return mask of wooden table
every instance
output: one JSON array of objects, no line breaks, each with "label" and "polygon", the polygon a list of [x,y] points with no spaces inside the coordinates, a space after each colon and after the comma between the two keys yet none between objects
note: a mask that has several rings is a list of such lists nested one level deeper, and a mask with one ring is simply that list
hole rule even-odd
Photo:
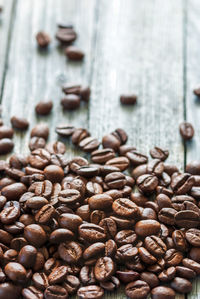
[{"label": "wooden table", "polygon": [[[193,159],[199,159],[200,133],[199,119],[200,113],[200,100],[196,99],[192,92],[193,87],[200,82],[200,4],[198,0],[73,0],[1,0],[4,10],[1,16],[0,25],[0,97],[3,108],[3,119],[7,125],[12,115],[25,116],[30,122],[32,127],[37,121],[46,121],[51,129],[50,140],[54,140],[56,136],[54,129],[56,125],[60,123],[73,124],[78,127],[82,126],[89,129],[93,136],[100,138],[118,126],[126,129],[129,135],[129,144],[134,145],[142,152],[148,153],[149,149],[156,145],[170,150],[169,162],[176,163],[183,171],[185,163]],[[86,54],[84,62],[80,63],[67,62],[66,58],[54,37],[57,22],[72,23],[79,34],[76,45],[83,49]],[[74,112],[63,112],[60,106],[61,88],[63,82],[87,83],[92,87],[92,96],[89,104]],[[179,123],[185,119],[192,122],[196,130],[194,139],[191,143],[183,144],[179,135]],[[46,98],[54,100],[53,114],[49,117],[37,117],[34,112],[34,107],[37,102]],[[39,51],[36,44],[35,35],[39,30],[44,30],[52,36],[52,42],[48,52]],[[138,104],[133,107],[122,107],[119,102],[119,94],[132,92],[138,94]],[[27,152],[29,133],[16,133],[14,139],[16,143],[15,152]],[[193,290],[188,299],[200,298],[200,286],[197,279],[193,286]],[[107,294],[104,298],[126,298],[122,293],[111,296]],[[68,155],[74,155],[75,151],[68,146]]]}]

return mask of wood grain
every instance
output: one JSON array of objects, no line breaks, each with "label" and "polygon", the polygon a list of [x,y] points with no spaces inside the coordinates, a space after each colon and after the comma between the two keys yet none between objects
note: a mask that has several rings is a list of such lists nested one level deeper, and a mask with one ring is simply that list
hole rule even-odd
[{"label": "wood grain", "polygon": [[[195,129],[195,133],[194,137],[191,142],[187,142],[187,149],[186,162],[189,162],[193,160],[200,160],[199,147],[200,149],[200,129],[199,125],[200,107],[200,100],[193,94],[193,90],[196,86],[200,86],[200,70],[198,66],[200,59],[200,42],[199,38],[200,34],[200,24],[199,19],[200,9],[199,0],[188,0],[186,9],[187,13],[186,34],[186,81],[186,120],[192,123]],[[200,277],[193,282],[193,289],[191,293],[186,297],[189,299],[200,299]]]},{"label": "wood grain", "polygon": [[1,43],[0,48],[0,62],[1,60],[0,67],[0,99],[1,99],[3,92],[3,87],[7,65],[7,61],[9,49],[12,28],[12,23],[14,16],[14,1],[12,0],[0,0],[0,5],[3,9],[2,13],[0,13],[0,39]]}]

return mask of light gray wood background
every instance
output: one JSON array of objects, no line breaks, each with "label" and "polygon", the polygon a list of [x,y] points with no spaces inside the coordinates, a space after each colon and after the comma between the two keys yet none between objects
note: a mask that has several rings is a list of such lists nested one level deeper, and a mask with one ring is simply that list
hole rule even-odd
[{"label": "light gray wood background", "polygon": [[[200,102],[192,93],[192,88],[200,83],[200,5],[199,0],[124,0],[56,0],[1,0],[4,10],[0,18],[0,94],[3,111],[3,119],[6,124],[10,124],[10,117],[14,115],[23,116],[29,120],[31,125],[28,132],[15,134],[15,152],[28,152],[29,131],[37,121],[49,123],[51,133],[49,140],[53,140],[57,137],[54,130],[56,125],[62,123],[88,128],[93,136],[100,138],[105,134],[118,127],[126,129],[129,135],[129,144],[135,146],[141,151],[147,154],[150,148],[156,145],[170,150],[169,162],[176,163],[183,171],[185,163],[193,159],[199,159],[200,131],[199,122]],[[55,39],[56,26],[58,22],[72,23],[79,34],[75,44],[85,51],[86,55],[83,63],[67,62],[65,55]],[[62,96],[61,87],[64,82],[69,82],[89,84],[92,89],[92,96],[88,105],[83,105],[77,112],[63,112],[60,106],[60,100]],[[191,121],[195,127],[196,133],[193,141],[184,145],[179,135],[179,123],[185,119]],[[50,117],[37,117],[34,112],[34,107],[37,102],[44,99],[52,99],[54,106],[53,111]],[[35,35],[40,29],[49,33],[52,38],[52,43],[47,52],[38,50],[35,39]],[[118,96],[122,93],[138,93],[138,104],[133,107],[121,107]],[[192,294],[187,296],[188,299],[200,298],[200,285],[196,279],[193,285]],[[113,295],[106,294],[104,298],[124,298],[123,289]],[[67,152],[69,156],[73,155],[78,152],[67,143]],[[181,295],[176,298],[185,298]]]}]

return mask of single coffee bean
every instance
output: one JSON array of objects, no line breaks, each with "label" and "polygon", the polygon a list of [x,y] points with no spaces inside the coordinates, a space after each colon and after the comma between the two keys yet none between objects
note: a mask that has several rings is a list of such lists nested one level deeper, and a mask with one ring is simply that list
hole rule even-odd
[{"label": "single coffee bean", "polygon": [[110,217],[106,218],[104,217],[99,223],[100,226],[104,228],[104,232],[106,233],[108,239],[109,238],[114,238],[117,233],[117,226],[115,221],[111,218]]},{"label": "single coffee bean", "polygon": [[190,228],[192,229],[187,230],[185,234],[186,239],[191,245],[196,247],[200,247],[200,230],[195,228]]},{"label": "single coffee bean", "polygon": [[100,144],[100,142],[95,138],[91,137],[88,137],[84,138],[84,139],[80,141],[79,146],[83,151],[87,152],[91,152],[97,149],[98,149],[98,148]]},{"label": "single coffee bean", "polygon": [[174,290],[168,287],[164,286],[159,286],[154,288],[153,288],[151,292],[151,298],[154,299],[161,299],[159,298],[166,299],[175,299],[175,294]]},{"label": "single coffee bean", "polygon": [[199,224],[199,213],[197,213],[191,210],[183,210],[185,211],[180,211],[176,213],[175,218],[175,222],[177,226],[184,228],[194,228],[198,226]]},{"label": "single coffee bean", "polygon": [[158,184],[158,178],[156,176],[148,174],[145,174],[138,177],[136,182],[139,189],[142,193],[147,194],[151,194],[156,188]]},{"label": "single coffee bean", "polygon": [[36,260],[37,250],[36,248],[30,245],[24,245],[26,246],[22,247],[19,253],[18,258],[19,263],[23,265],[24,267],[29,268],[33,267],[35,263]]},{"label": "single coffee bean", "polygon": [[48,278],[46,274],[42,272],[43,273],[39,273],[37,272],[33,274],[32,278],[33,284],[34,282],[35,287],[42,291],[44,291],[49,285]]},{"label": "single coffee bean", "polygon": [[106,165],[110,165],[116,167],[121,171],[123,171],[127,169],[129,165],[129,160],[125,157],[115,157],[111,159],[109,159],[106,163]]},{"label": "single coffee bean", "polygon": [[74,31],[73,27],[59,27],[59,28],[56,34],[56,39],[62,43],[64,44],[68,44],[71,43],[76,40],[77,36],[76,32]]},{"label": "single coffee bean", "polygon": [[175,176],[176,177],[172,177],[171,186],[172,190],[178,195],[184,194],[190,191],[194,184],[194,177],[189,174],[185,173],[184,174],[180,174]]},{"label": "single coffee bean", "polygon": [[194,129],[192,125],[193,124],[191,124],[187,122],[184,122],[180,124],[179,129],[181,135],[184,140],[189,140],[193,138],[194,134]]},{"label": "single coffee bean", "polygon": [[115,256],[118,260],[122,261],[126,261],[130,260],[135,256],[138,254],[138,249],[131,244],[128,244],[124,245],[118,248],[117,251],[116,256]]},{"label": "single coffee bean", "polygon": [[22,287],[16,286],[17,285],[10,283],[12,282],[3,282],[5,283],[0,283],[0,298],[3,299],[5,298],[10,299],[16,299],[20,298],[21,288]]},{"label": "single coffee bean", "polygon": [[176,275],[180,277],[182,277],[188,279],[192,279],[196,277],[196,272],[193,270],[186,267],[180,266],[176,266]]},{"label": "single coffee bean", "polygon": [[107,135],[102,138],[102,142],[103,148],[110,148],[114,150],[114,151],[118,151],[118,150],[120,146],[120,142],[118,138],[111,134],[109,134]]},{"label": "single coffee bean", "polygon": [[68,294],[66,289],[58,285],[55,285],[47,287],[44,293],[44,298],[47,299],[66,299],[68,298]]},{"label": "single coffee bean", "polygon": [[27,190],[26,186],[24,184],[20,183],[15,183],[11,184],[5,187],[1,190],[1,194],[7,198],[7,200],[14,200],[12,199],[18,200],[22,194],[26,192]]},{"label": "single coffee bean", "polygon": [[184,258],[182,261],[183,266],[184,266],[195,271],[197,274],[198,276],[200,273],[200,263],[199,263],[188,258]]},{"label": "single coffee bean", "polygon": [[54,269],[53,270],[48,277],[48,280],[49,284],[55,284],[59,283],[58,284],[63,282],[64,281],[66,276],[68,272],[68,270],[66,266],[62,266],[58,267]]},{"label": "single coffee bean", "polygon": [[103,289],[99,286],[95,285],[89,285],[91,286],[87,286],[79,288],[77,292],[78,297],[82,299],[102,299],[104,294],[104,293]]},{"label": "single coffee bean", "polygon": [[115,290],[120,286],[120,282],[117,277],[113,276],[112,276],[109,281],[103,282],[100,283],[100,286],[107,291],[111,292]]},{"label": "single coffee bean", "polygon": [[168,157],[169,154],[168,150],[164,150],[158,147],[154,147],[154,148],[150,150],[150,154],[152,158],[162,160],[160,161],[165,161]]},{"label": "single coffee bean", "polygon": [[115,265],[113,261],[110,257],[103,257],[98,259],[95,265],[94,272],[96,278],[99,282],[103,282],[109,279],[114,273],[115,269]]},{"label": "single coffee bean", "polygon": [[48,34],[42,31],[41,31],[37,33],[36,38],[37,42],[39,47],[44,48],[48,47],[48,46],[51,41],[51,40]]},{"label": "single coffee bean", "polygon": [[113,203],[113,201],[112,197],[104,193],[105,194],[98,194],[93,196],[88,199],[88,203],[91,209],[95,209],[106,210],[111,208]]},{"label": "single coffee bean", "polygon": [[29,124],[29,122],[24,118],[19,118],[21,117],[12,116],[10,121],[11,121],[12,126],[16,129],[22,130],[26,130],[28,128]]},{"label": "single coffee bean", "polygon": [[46,141],[49,135],[49,129],[47,124],[43,123],[40,123],[36,125],[31,131],[31,137],[36,137],[34,136],[44,138]]},{"label": "single coffee bean", "polygon": [[144,241],[145,246],[150,252],[152,254],[155,256],[160,258],[160,257],[164,256],[167,249],[167,248],[166,244],[162,241],[162,239],[156,236],[152,235],[153,236],[147,236]]},{"label": "single coffee bean", "polygon": [[0,155],[6,154],[12,151],[12,150],[14,146],[14,145],[13,141],[7,138],[4,138],[0,139]]},{"label": "single coffee bean", "polygon": [[56,165],[48,165],[50,166],[46,166],[44,170],[44,174],[47,180],[51,181],[53,183],[61,182],[64,177],[64,172],[62,168]]},{"label": "single coffee bean", "polygon": [[126,182],[126,178],[124,174],[120,172],[113,172],[111,173],[106,175],[105,179],[104,180],[107,185],[110,189],[122,189],[125,185],[127,181]]},{"label": "single coffee bean", "polygon": [[116,272],[117,276],[121,282],[125,284],[136,280],[139,279],[139,273],[134,271],[129,270],[129,271],[127,270],[125,271],[118,271]]},{"label": "single coffee bean", "polygon": [[186,165],[186,172],[191,174],[194,175],[200,175],[200,162],[198,161],[192,161]]},{"label": "single coffee bean", "polygon": [[84,53],[78,48],[74,46],[70,46],[66,48],[65,53],[68,58],[68,59],[76,61],[79,61],[83,59],[84,57]]},{"label": "single coffee bean", "polygon": [[113,135],[119,140],[121,145],[126,143],[128,139],[128,136],[126,132],[121,128],[117,128],[116,130],[115,128],[115,131],[111,133]]},{"label": "single coffee bean", "polygon": [[132,174],[133,178],[136,179],[140,176],[141,176],[147,173],[147,164],[142,164],[138,166],[133,169]]},{"label": "single coffee bean", "polygon": [[175,209],[171,208],[163,208],[159,211],[158,218],[162,223],[169,225],[174,225],[175,223],[175,217],[177,213],[177,211]]},{"label": "single coffee bean", "polygon": [[15,282],[20,283],[25,282],[26,278],[26,269],[20,264],[15,262],[11,262],[6,265],[4,271],[5,269],[5,274],[7,275],[9,279]]},{"label": "single coffee bean", "polygon": [[81,269],[79,276],[81,281],[83,285],[92,285],[96,283],[96,280],[94,275],[94,271],[93,267],[85,266],[84,265]]},{"label": "single coffee bean", "polygon": [[105,232],[104,234],[104,229],[98,225],[92,224],[93,223],[89,223],[87,224],[83,224],[78,227],[80,237],[87,240],[90,243],[98,242],[100,241],[104,241],[106,237]]},{"label": "single coffee bean", "polygon": [[126,198],[120,198],[116,200],[113,203],[112,207],[114,212],[118,215],[124,217],[135,217],[139,216],[139,211],[138,207],[135,203],[130,200]]},{"label": "single coffee bean", "polygon": [[76,242],[72,241],[71,242],[61,243],[58,248],[58,252],[61,259],[71,264],[75,263],[75,264],[79,261],[82,256],[82,249],[80,245]]},{"label": "single coffee bean", "polygon": [[117,244],[122,245],[130,244],[134,244],[137,238],[137,237],[136,233],[132,230],[128,230],[129,229],[125,230],[122,230],[118,232],[115,236],[115,240]]},{"label": "single coffee bean", "polygon": [[70,125],[60,125],[56,127],[56,133],[63,137],[68,137],[72,135],[75,130],[75,127]]},{"label": "single coffee bean", "polygon": [[126,105],[132,105],[136,104],[137,100],[137,96],[134,94],[130,95],[122,95],[120,96],[120,100],[121,104]]},{"label": "single coffee bean", "polygon": [[190,281],[184,278],[179,277],[175,277],[173,281],[171,283],[171,287],[176,291],[183,294],[191,292],[192,288],[192,285]]},{"label": "single coffee bean", "polygon": [[40,247],[45,243],[47,238],[46,234],[44,230],[40,225],[36,224],[31,224],[27,226],[26,226],[24,230],[24,235],[25,237],[31,244],[32,245],[36,247]]},{"label": "single coffee bean", "polygon": [[144,281],[140,280],[136,280],[136,281],[130,283],[126,286],[125,290],[126,296],[132,299],[143,299],[147,298],[148,295],[150,291],[150,288],[148,284]]},{"label": "single coffee bean", "polygon": [[74,110],[78,108],[79,108],[80,104],[80,97],[76,95],[72,94],[68,94],[70,95],[66,95],[61,101],[61,105],[63,106],[63,109],[68,110]]},{"label": "single coffee bean", "polygon": [[189,257],[193,260],[199,263],[200,263],[200,248],[198,247],[192,247],[192,248],[189,253]]},{"label": "single coffee bean", "polygon": [[82,220],[80,216],[73,214],[68,213],[64,213],[59,216],[58,221],[61,227],[65,228],[74,232],[76,232],[77,231],[79,226],[82,224]]},{"label": "single coffee bean", "polygon": [[170,249],[168,250],[167,250],[164,258],[167,266],[169,267],[179,265],[183,259],[183,255],[182,252],[178,251],[175,249]]},{"label": "single coffee bean", "polygon": [[155,220],[140,220],[142,221],[138,221],[135,226],[135,230],[136,234],[140,236],[141,237],[145,237],[153,234],[157,234],[160,230],[161,227],[159,222]]},{"label": "single coffee bean", "polygon": [[35,136],[31,138],[29,144],[29,148],[32,152],[33,151],[39,148],[44,148],[46,144],[46,142],[44,138]]},{"label": "single coffee bean", "polygon": [[153,273],[149,272],[142,272],[140,276],[141,280],[146,282],[149,286],[151,289],[159,285],[159,280],[157,276]]},{"label": "single coffee bean", "polygon": [[97,257],[103,253],[105,248],[105,244],[100,242],[97,242],[93,244],[86,248],[84,252],[83,253],[83,258],[87,260],[88,259],[90,259],[94,257]]},{"label": "single coffee bean", "polygon": [[76,292],[80,286],[80,281],[76,276],[72,275],[67,275],[65,278],[65,280],[63,284],[63,287],[67,290],[68,294],[71,294],[69,295],[76,293]]},{"label": "single coffee bean", "polygon": [[35,218],[36,222],[37,222],[41,224],[48,224],[51,220],[55,214],[55,209],[52,205],[48,204],[44,206],[35,214]]},{"label": "single coffee bean", "polygon": [[35,110],[38,115],[48,115],[51,111],[53,106],[53,102],[51,101],[41,101],[35,106]]},{"label": "single coffee bean", "polygon": [[2,126],[0,126],[0,139],[4,139],[4,138],[8,139],[6,138],[11,139],[13,137],[14,131],[12,128],[4,125]]},{"label": "single coffee bean", "polygon": [[172,280],[173,279],[174,279],[176,272],[176,270],[177,266],[176,268],[172,266],[168,268],[167,269],[162,271],[159,275],[158,277],[160,281],[164,282],[168,282]]}]

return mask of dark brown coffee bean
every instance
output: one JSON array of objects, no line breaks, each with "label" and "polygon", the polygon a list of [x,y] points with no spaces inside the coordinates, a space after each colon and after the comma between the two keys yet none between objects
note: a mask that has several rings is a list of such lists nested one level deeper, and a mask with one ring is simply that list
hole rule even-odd
[{"label": "dark brown coffee bean", "polygon": [[199,224],[199,214],[191,210],[183,210],[185,211],[180,211],[176,213],[175,217],[175,221],[176,225],[180,227],[189,229],[190,228],[194,228],[198,226]]},{"label": "dark brown coffee bean", "polygon": [[110,133],[113,135],[119,140],[121,145],[125,144],[127,142],[128,138],[128,136],[126,132],[121,128],[117,128],[114,132]]},{"label": "dark brown coffee bean", "polygon": [[139,273],[134,271],[128,270],[130,271],[126,270],[128,271],[118,271],[116,272],[117,276],[121,282],[126,284],[127,283],[132,282],[138,279],[139,277]]},{"label": "dark brown coffee bean", "polygon": [[148,163],[147,166],[147,173],[154,174],[157,176],[161,176],[164,170],[164,163],[158,159],[154,159]]},{"label": "dark brown coffee bean", "polygon": [[44,148],[46,144],[46,142],[44,138],[35,136],[31,138],[29,144],[29,148],[32,152],[33,151],[39,148]]},{"label": "dark brown coffee bean", "polygon": [[91,196],[101,194],[103,193],[103,189],[101,185],[99,183],[90,181],[86,184],[86,191],[89,196]]},{"label": "dark brown coffee bean", "polygon": [[167,249],[167,248],[166,244],[162,241],[162,239],[156,236],[152,235],[145,238],[144,242],[145,246],[150,252],[152,254],[155,256],[160,258],[160,257],[164,256]]},{"label": "dark brown coffee bean", "polygon": [[112,276],[109,281],[103,282],[100,283],[100,286],[107,291],[111,292],[115,290],[120,286],[120,282],[117,277],[113,276]]},{"label": "dark brown coffee bean", "polygon": [[36,38],[37,42],[39,47],[44,48],[48,47],[48,46],[51,41],[51,40],[48,34],[43,31],[41,31],[37,33]]},{"label": "dark brown coffee bean", "polygon": [[37,247],[41,247],[46,241],[46,234],[42,227],[40,225],[36,224],[32,224],[27,226],[26,226],[24,230],[24,235],[27,240],[34,246]]},{"label": "dark brown coffee bean", "polygon": [[37,252],[36,248],[30,245],[24,245],[26,246],[22,247],[19,253],[18,258],[19,263],[23,265],[24,267],[29,268],[33,267],[35,263],[36,259]]},{"label": "dark brown coffee bean", "polygon": [[194,175],[200,175],[200,162],[198,161],[192,161],[186,165],[186,172],[191,174]]},{"label": "dark brown coffee bean", "polygon": [[49,153],[49,152],[44,149],[37,149],[33,151],[29,157],[29,162],[31,166],[39,169],[43,169],[50,163],[50,159],[51,157]]},{"label": "dark brown coffee bean", "polygon": [[176,266],[176,275],[180,277],[182,277],[188,279],[192,279],[196,277],[196,272],[193,270],[186,267],[180,266]]},{"label": "dark brown coffee bean", "polygon": [[67,189],[69,190],[64,190],[60,191],[58,198],[59,202],[66,204],[73,204],[79,201],[81,197],[81,195],[79,191],[74,189]]},{"label": "dark brown coffee bean", "polygon": [[152,289],[151,294],[151,298],[154,299],[161,299],[159,298],[166,299],[175,299],[175,292],[171,288],[164,286],[159,286]]},{"label": "dark brown coffee bean", "polygon": [[52,184],[49,180],[45,180],[41,182],[36,182],[31,185],[28,190],[28,191],[33,192],[34,192],[36,196],[41,196],[47,198],[49,198],[51,196],[52,192]]},{"label": "dark brown coffee bean", "polygon": [[153,273],[149,272],[142,272],[140,276],[141,280],[144,281],[148,284],[151,289],[159,285],[159,281],[157,276]]},{"label": "dark brown coffee bean", "polygon": [[[165,163],[164,166],[164,170],[167,174],[171,176],[173,173],[178,172],[179,172],[179,170],[176,165],[170,165]],[[186,172],[188,172],[187,170]]]},{"label": "dark brown coffee bean", "polygon": [[107,162],[108,161],[108,165],[116,166],[117,165],[112,165],[112,163],[110,164],[109,160],[110,161],[115,157],[115,153],[114,153],[113,149],[109,148],[104,148],[106,149],[97,150],[92,152],[91,154],[91,158],[94,163],[98,163],[103,164]]},{"label": "dark brown coffee bean", "polygon": [[58,267],[54,269],[53,270],[48,277],[49,284],[55,284],[59,283],[58,284],[63,282],[64,281],[67,274],[68,270],[66,266],[62,266]]},{"label": "dark brown coffee bean", "polygon": [[84,57],[84,53],[78,48],[74,46],[70,46],[66,48],[65,53],[68,58],[68,59],[76,61],[79,61],[83,59]]},{"label": "dark brown coffee bean", "polygon": [[113,172],[111,173],[106,175],[106,176],[104,180],[107,185],[110,189],[121,189],[125,186],[126,182],[126,178],[124,174],[120,172]]},{"label": "dark brown coffee bean", "polygon": [[106,165],[108,165],[116,167],[121,171],[123,171],[127,169],[129,165],[129,160],[125,157],[115,157],[111,159],[109,159],[106,163]]},{"label": "dark brown coffee bean", "polygon": [[175,277],[173,281],[171,282],[171,286],[175,291],[183,294],[191,292],[192,288],[192,285],[190,281],[184,278],[179,277]]},{"label": "dark brown coffee bean", "polygon": [[25,185],[21,183],[16,183],[9,185],[5,187],[1,190],[1,194],[7,198],[7,200],[14,200],[12,199],[18,200],[22,194],[26,192],[26,190],[27,190]]},{"label": "dark brown coffee bean", "polygon": [[74,31],[73,27],[59,27],[59,28],[56,34],[56,39],[60,41],[60,42],[66,44],[67,42],[67,44],[71,43],[76,40],[77,36],[76,32]]},{"label": "dark brown coffee bean", "polygon": [[138,187],[141,192],[147,194],[151,194],[156,188],[158,184],[158,178],[156,176],[148,174],[145,174],[138,177],[136,182]]},{"label": "dark brown coffee bean", "polygon": [[48,279],[45,273],[41,272],[43,273],[37,273],[37,272],[33,274],[32,278],[33,284],[34,282],[35,287],[42,291],[44,291],[49,285]]},{"label": "dark brown coffee bean", "polygon": [[17,286],[13,284],[10,282],[5,282],[0,284],[0,296],[1,296],[0,298],[5,299],[3,298],[10,299],[16,299],[20,298],[21,288],[20,286]]},{"label": "dark brown coffee bean", "polygon": [[11,262],[6,265],[4,271],[5,269],[5,274],[7,275],[9,279],[15,282],[20,283],[25,282],[26,278],[26,269],[20,264],[15,262]]},{"label": "dark brown coffee bean", "polygon": [[98,165],[96,168],[96,166],[91,164],[91,165],[84,166],[80,167],[77,171],[77,174],[86,178],[90,178],[95,176],[99,174],[99,170]]},{"label": "dark brown coffee bean", "polygon": [[170,249],[168,250],[167,250],[164,258],[167,266],[169,267],[179,265],[183,259],[183,254],[179,251],[178,251],[175,249]]},{"label": "dark brown coffee bean", "polygon": [[77,242],[71,241],[72,242],[62,243],[60,244],[58,248],[59,255],[61,259],[71,264],[75,263],[75,264],[79,261],[82,256],[82,251],[81,247]]},{"label": "dark brown coffee bean", "polygon": [[41,101],[35,106],[35,110],[38,115],[47,115],[51,112],[53,105],[52,101]]},{"label": "dark brown coffee bean", "polygon": [[115,239],[116,243],[121,246],[123,245],[130,244],[134,244],[137,238],[137,237],[136,233],[132,230],[122,230],[120,231],[116,234]]},{"label": "dark brown coffee bean", "polygon": [[64,213],[59,216],[58,221],[61,227],[68,229],[74,232],[76,232],[77,231],[79,226],[82,224],[82,220],[80,216],[72,214],[66,213]]},{"label": "dark brown coffee bean", "polygon": [[76,292],[80,286],[80,282],[78,278],[76,276],[72,275],[67,275],[65,278],[65,280],[63,284],[63,287],[67,290],[68,294],[71,294],[69,295],[76,293]]},{"label": "dark brown coffee bean", "polygon": [[13,206],[5,208],[1,211],[0,215],[0,219],[3,224],[10,224],[15,222],[18,218],[20,214],[20,212],[19,208],[15,207],[16,206]]},{"label": "dark brown coffee bean", "polygon": [[159,210],[161,210],[163,208],[171,208],[172,206],[170,198],[168,196],[164,194],[159,194],[158,196],[157,194],[156,201],[157,205],[158,203]]},{"label": "dark brown coffee bean", "polygon": [[68,94],[70,95],[66,95],[61,101],[61,105],[63,106],[63,109],[68,110],[74,110],[78,108],[79,108],[80,104],[80,97],[76,95],[72,94]]},{"label": "dark brown coffee bean", "polygon": [[113,201],[112,197],[107,194],[103,193],[105,194],[98,194],[93,196],[88,199],[88,203],[91,209],[95,210],[96,209],[103,210],[107,210],[111,208],[113,203]]},{"label": "dark brown coffee bean", "polygon": [[105,243],[105,256],[111,257],[111,258],[115,256],[117,250],[117,246],[114,240],[111,239],[109,240]]},{"label": "dark brown coffee bean", "polygon": [[0,155],[6,154],[12,151],[12,150],[14,146],[14,145],[13,141],[7,138],[2,138],[4,139],[0,139]]},{"label": "dark brown coffee bean", "polygon": [[160,161],[165,161],[168,157],[169,154],[168,150],[164,150],[158,147],[154,147],[154,148],[150,150],[150,154],[152,158],[162,160]]},{"label": "dark brown coffee bean", "polygon": [[141,237],[145,237],[153,234],[157,234],[160,230],[160,226],[161,227],[159,222],[155,220],[140,220],[142,221],[138,221],[135,226],[135,230],[136,234],[140,236]]},{"label": "dark brown coffee bean", "polygon": [[58,285],[55,285],[47,287],[44,293],[44,298],[47,299],[66,299],[68,298],[68,294],[66,289]]},{"label": "dark brown coffee bean", "polygon": [[56,165],[48,165],[50,166],[46,166],[44,170],[44,174],[47,180],[50,180],[52,183],[61,182],[64,177],[64,172],[62,168]]},{"label": "dark brown coffee bean", "polygon": [[46,141],[49,135],[49,129],[47,124],[43,123],[40,123],[36,125],[31,131],[31,137],[41,137],[45,139]]},{"label": "dark brown coffee bean", "polygon": [[28,127],[29,126],[29,122],[24,118],[20,118],[20,117],[13,116],[10,121],[11,121],[12,126],[16,129],[22,130],[26,130]]},{"label": "dark brown coffee bean", "polygon": [[130,283],[126,286],[125,290],[126,296],[132,299],[143,299],[147,298],[148,295],[150,291],[150,288],[148,284],[144,281],[140,280],[136,280],[136,281]]},{"label": "dark brown coffee bean", "polygon": [[88,224],[84,224],[80,225],[78,231],[79,229],[79,234],[82,238],[87,240],[90,244],[91,243],[102,241],[104,240],[106,236],[104,232],[104,229],[98,225],[93,224],[89,223]]},{"label": "dark brown coffee bean", "polygon": [[91,286],[87,286],[79,288],[77,292],[78,297],[82,299],[89,299],[87,298],[94,299],[102,299],[104,294],[104,292],[102,288],[96,285],[89,285]]},{"label": "dark brown coffee bean", "polygon": [[136,151],[137,150],[131,150],[133,151],[128,151],[126,154],[126,156],[130,161],[134,167],[142,164],[146,164],[148,160],[147,156]]},{"label": "dark brown coffee bean", "polygon": [[96,283],[96,280],[94,275],[94,271],[93,267],[85,266],[84,265],[81,269],[80,274],[80,279],[83,285],[92,285]]},{"label": "dark brown coffee bean", "polygon": [[49,204],[48,204],[44,206],[35,214],[35,220],[40,224],[48,224],[55,215],[55,210],[53,206]]},{"label": "dark brown coffee bean", "polygon": [[117,227],[116,223],[113,219],[109,217],[110,218],[106,218],[104,217],[99,223],[100,226],[104,228],[104,232],[106,233],[108,239],[109,238],[114,238],[117,232]]},{"label": "dark brown coffee bean", "polygon": [[98,149],[98,148],[100,144],[100,142],[95,138],[91,137],[88,137],[84,138],[84,139],[80,141],[79,146],[83,151],[87,152],[91,152],[97,149]]},{"label": "dark brown coffee bean", "polygon": [[199,263],[200,263],[200,248],[198,247],[194,247],[190,250],[189,255],[189,257],[193,260]]},{"label": "dark brown coffee bean", "polygon": [[72,135],[75,130],[75,127],[70,125],[60,125],[56,127],[56,133],[63,137],[68,137]]},{"label": "dark brown coffee bean", "polygon": [[103,257],[98,259],[95,265],[94,272],[96,278],[99,282],[103,282],[109,279],[114,273],[115,269],[115,265],[113,261],[110,257]]},{"label": "dark brown coffee bean", "polygon": [[168,225],[174,225],[175,223],[175,217],[177,213],[178,212],[174,209],[170,208],[162,208],[159,213],[158,215],[158,219],[163,223],[167,224]]},{"label": "dark brown coffee bean", "polygon": [[111,134],[110,134],[108,135],[107,135],[102,138],[102,142],[103,148],[110,148],[114,150],[114,151],[118,151],[120,144],[120,142],[118,138]]},{"label": "dark brown coffee bean", "polygon": [[126,198],[120,198],[116,200],[113,203],[112,207],[114,212],[118,215],[124,217],[135,217],[139,216],[139,211],[138,207],[135,203],[130,200]]},{"label": "dark brown coffee bean", "polygon": [[51,233],[49,237],[49,241],[54,244],[59,244],[59,243],[68,241],[73,239],[74,237],[74,235],[70,230],[62,228],[59,228],[55,230]]},{"label": "dark brown coffee bean", "polygon": [[87,248],[85,250],[83,253],[83,258],[87,260],[87,259],[91,259],[92,258],[97,257],[103,253],[105,248],[105,244],[100,242],[97,242],[91,245]]},{"label": "dark brown coffee bean", "polygon": [[185,122],[184,122],[180,124],[179,129],[181,135],[184,140],[189,140],[193,138],[194,134],[194,129],[191,123]]},{"label": "dark brown coffee bean", "polygon": [[70,167],[71,171],[76,173],[79,169],[80,167],[88,165],[88,161],[85,159],[81,157],[76,157],[70,161]]},{"label": "dark brown coffee bean", "polygon": [[184,266],[195,271],[197,274],[198,276],[200,273],[200,263],[197,262],[192,260],[193,259],[185,258],[182,260],[183,267]]},{"label": "dark brown coffee bean", "polygon": [[178,195],[184,194],[190,191],[194,184],[194,177],[189,174],[185,173],[184,174],[180,174],[172,178],[171,185],[172,190]]},{"label": "dark brown coffee bean", "polygon": [[4,125],[2,126],[0,126],[0,139],[11,139],[13,136],[14,132],[12,128]]},{"label": "dark brown coffee bean", "polygon": [[131,95],[122,95],[120,96],[120,100],[121,104],[126,105],[132,105],[136,104],[137,100],[137,95],[133,94]]},{"label": "dark brown coffee bean", "polygon": [[156,259],[153,255],[151,255],[149,251],[147,249],[143,247],[139,247],[138,250],[139,256],[142,262],[144,262],[146,264],[150,265],[155,264],[157,260]]},{"label": "dark brown coffee bean", "polygon": [[200,230],[198,229],[192,228],[188,230],[187,230],[185,234],[186,240],[193,246],[200,247]]},{"label": "dark brown coffee bean", "polygon": [[19,170],[25,167],[25,165],[26,167],[28,163],[28,159],[27,158],[22,156],[23,155],[18,155],[14,154],[10,157],[9,161],[10,167],[15,169],[19,169]]},{"label": "dark brown coffee bean", "polygon": [[122,261],[126,261],[130,260],[135,256],[138,254],[138,249],[131,244],[127,244],[122,246],[117,249],[117,252],[115,257],[121,262]]},{"label": "dark brown coffee bean", "polygon": [[[62,154],[60,155],[64,154],[66,151],[66,147],[64,143],[59,141],[58,141],[51,143],[47,144],[46,148],[44,148],[52,154],[60,154],[58,155]],[[61,157],[63,156],[59,156]]]},{"label": "dark brown coffee bean", "polygon": [[187,243],[185,239],[185,235],[183,231],[179,230],[175,230],[174,232],[173,230],[172,237],[173,241],[176,248],[176,249],[181,251],[184,252],[187,250]]},{"label": "dark brown coffee bean", "polygon": [[160,281],[164,282],[168,282],[172,280],[175,277],[176,271],[177,266],[176,268],[172,266],[172,267],[167,268],[167,269],[162,271],[159,275],[158,277]]}]

